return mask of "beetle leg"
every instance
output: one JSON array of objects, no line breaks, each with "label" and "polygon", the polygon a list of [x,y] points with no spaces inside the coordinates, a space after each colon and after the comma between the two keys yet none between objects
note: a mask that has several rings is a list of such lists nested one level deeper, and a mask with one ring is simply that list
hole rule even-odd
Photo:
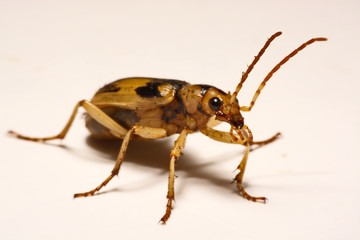
[{"label": "beetle leg", "polygon": [[184,148],[186,137],[189,132],[189,129],[184,129],[180,134],[175,143],[171,152],[171,156],[169,170],[168,191],[167,196],[168,202],[167,200],[166,210],[165,214],[163,216],[160,221],[164,224],[165,224],[169,217],[170,217],[172,208],[172,202],[174,199],[174,190],[175,170],[175,161],[178,159],[182,152]]},{"label": "beetle leg", "polygon": [[120,168],[121,165],[125,156],[126,151],[130,140],[133,133],[134,134],[149,139],[153,139],[160,138],[166,136],[166,131],[162,129],[158,128],[154,128],[142,126],[134,126],[126,133],[124,138],[114,167],[109,177],[106,178],[99,186],[92,190],[87,192],[74,194],[74,198],[80,197],[84,197],[88,196],[93,195],[97,192],[109,182],[114,176],[118,175]]},{"label": "beetle leg", "polygon": [[138,135],[146,139],[155,139],[162,138],[167,136],[166,130],[162,128],[156,128],[145,126],[135,126],[134,134]]},{"label": "beetle leg", "polygon": [[239,144],[244,145],[246,141],[242,141],[239,137],[235,140],[232,135],[228,132],[219,131],[209,127],[206,127],[199,131],[205,135],[214,140],[225,143]]},{"label": "beetle leg", "polygon": [[120,168],[121,165],[125,156],[126,151],[128,146],[129,141],[132,134],[135,130],[136,127],[134,127],[131,129],[126,133],[121,146],[120,151],[117,158],[115,165],[112,171],[110,176],[105,179],[99,186],[92,190],[87,192],[82,193],[78,193],[74,194],[74,198],[80,197],[84,197],[92,195],[98,191],[108,183],[114,176],[118,175]]},{"label": "beetle leg", "polygon": [[253,141],[251,145],[257,145],[261,146],[266,145],[276,140],[280,137],[281,133],[279,132],[275,134],[275,135],[268,139],[261,141]]},{"label": "beetle leg", "polygon": [[254,197],[248,194],[245,190],[242,184],[243,177],[245,172],[246,166],[251,145],[256,144],[261,146],[270,143],[274,141],[279,137],[280,133],[278,133],[271,138],[267,140],[259,142],[247,142],[246,138],[248,138],[247,134],[245,133],[246,136],[243,142],[239,137],[236,142],[232,136],[229,132],[225,132],[206,127],[200,131],[207,136],[217,141],[226,143],[239,144],[246,146],[246,149],[242,160],[237,168],[239,171],[234,180],[240,193],[245,199],[256,202],[261,202],[266,203],[266,197]]},{"label": "beetle leg", "polygon": [[[213,129],[209,127],[207,127],[201,130],[201,132],[205,135],[214,140],[225,143],[238,144],[240,144],[246,146],[245,143],[245,141],[241,141],[241,139],[239,139],[235,140],[232,135],[228,132],[224,132],[219,130]],[[281,134],[280,133],[276,133],[275,135],[268,139],[263,141],[254,141],[250,143],[250,147],[252,145],[258,145],[262,146],[270,143],[278,139],[278,138]]]},{"label": "beetle leg", "polygon": [[122,138],[128,130],[127,130],[121,126],[112,119],[96,106],[90,102],[85,100],[82,100],[77,103],[72,113],[70,118],[65,126],[61,132],[55,136],[40,138],[26,137],[28,136],[21,135],[13,131],[8,132],[18,138],[26,140],[35,141],[46,141],[56,139],[63,139],[66,135],[68,131],[71,126],[76,115],[79,107],[82,106],[86,111],[89,115],[101,124],[106,127],[117,137]]},{"label": "beetle leg", "polygon": [[264,197],[254,197],[248,194],[245,190],[242,184],[242,180],[245,172],[247,161],[250,149],[250,145],[248,142],[246,145],[246,149],[242,160],[238,166],[237,168],[239,171],[234,180],[235,182],[236,180],[237,187],[241,195],[246,199],[251,201],[258,202],[266,203],[266,200],[268,200]]}]

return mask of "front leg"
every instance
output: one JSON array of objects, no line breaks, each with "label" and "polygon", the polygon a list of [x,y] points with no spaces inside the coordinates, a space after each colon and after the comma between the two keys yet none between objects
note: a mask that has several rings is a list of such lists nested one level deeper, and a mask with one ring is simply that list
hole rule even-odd
[{"label": "front leg", "polygon": [[[234,139],[230,133],[228,132],[221,131],[214,129],[210,127],[206,127],[200,131],[202,132],[202,133],[212,139],[221,142],[225,143],[238,144],[245,146],[246,146],[245,142],[240,139]],[[263,146],[268,144],[276,140],[280,137],[281,133],[279,132],[275,134],[275,135],[268,139],[261,141],[254,141],[250,142],[250,146],[255,145]]]},{"label": "front leg", "polygon": [[234,180],[235,181],[240,194],[246,199],[250,201],[265,203],[267,199],[264,197],[254,197],[247,193],[244,188],[242,184],[242,182],[246,167],[249,153],[250,149],[250,145],[248,144],[246,144],[246,149],[242,160],[238,166],[237,168],[239,171]]},{"label": "front leg", "polygon": [[169,170],[168,191],[167,196],[168,202],[167,200],[166,210],[165,214],[163,216],[160,221],[164,224],[165,224],[169,217],[170,217],[172,208],[172,202],[174,199],[174,190],[175,170],[175,162],[179,157],[184,149],[186,137],[189,132],[189,130],[188,129],[184,129],[180,134],[175,143],[171,152],[171,156]]},{"label": "front leg", "polygon": [[257,145],[260,147],[270,143],[276,140],[280,135],[280,133],[275,134],[273,137],[264,141],[256,142],[249,142],[248,140],[242,141],[239,137],[236,141],[229,132],[225,132],[213,129],[209,127],[204,128],[200,131],[205,135],[217,141],[227,143],[236,144],[240,144],[246,147],[246,149],[242,160],[237,168],[239,171],[234,180],[235,181],[240,194],[246,199],[251,201],[258,202],[266,203],[267,198],[263,197],[254,197],[246,192],[242,183],[247,163],[248,157],[250,150],[251,145]]}]

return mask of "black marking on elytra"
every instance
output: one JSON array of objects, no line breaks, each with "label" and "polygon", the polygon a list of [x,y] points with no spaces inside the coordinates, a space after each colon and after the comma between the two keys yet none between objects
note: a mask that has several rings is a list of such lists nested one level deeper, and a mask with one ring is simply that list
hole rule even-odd
[{"label": "black marking on elytra", "polygon": [[187,85],[190,85],[187,82],[179,80],[167,79],[153,79],[153,81],[157,82],[161,82],[165,84],[171,84],[174,88],[176,91],[176,92],[182,88]]},{"label": "black marking on elytra", "polygon": [[160,92],[158,88],[160,86],[164,84],[165,83],[160,82],[150,81],[146,83],[146,86],[139,87],[135,89],[136,93],[140,96],[146,98],[163,97]]},{"label": "black marking on elytra", "polygon": [[97,94],[101,93],[116,92],[117,92],[122,88],[117,86],[112,83],[109,84],[107,84],[103,87],[98,90]]},{"label": "black marking on elytra", "polygon": [[150,80],[146,84],[146,86],[139,87],[135,89],[135,90],[139,96],[147,98],[162,97],[163,97],[160,92],[158,88],[160,86],[166,84],[168,84],[172,85],[176,92],[180,89],[187,85],[188,85],[188,83],[184,81],[179,80],[165,79],[159,79],[155,78]]}]

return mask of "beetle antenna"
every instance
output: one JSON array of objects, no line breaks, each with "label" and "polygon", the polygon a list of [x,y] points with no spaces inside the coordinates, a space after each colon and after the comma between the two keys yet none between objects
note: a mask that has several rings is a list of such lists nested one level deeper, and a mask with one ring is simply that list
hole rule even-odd
[{"label": "beetle antenna", "polygon": [[249,65],[245,73],[243,73],[240,81],[236,88],[235,92],[232,95],[230,102],[230,104],[234,102],[236,98],[238,93],[241,89],[243,84],[246,80],[249,74],[252,70],[257,62],[258,62],[260,58],[264,53],[270,44],[274,39],[282,34],[282,32],[278,32],[274,34],[267,40],[267,41],[263,47],[259,52],[254,58],[253,62]]},{"label": "beetle antenna", "polygon": [[279,70],[282,65],[284,64],[294,56],[300,51],[304,49],[307,46],[315,42],[320,41],[327,41],[327,38],[315,38],[311,39],[301,45],[293,51],[282,60],[269,72],[265,78],[261,83],[255,93],[250,104],[250,106],[244,106],[239,109],[242,111],[250,111],[254,105],[261,91],[265,86],[267,81],[272,77],[275,72]]}]

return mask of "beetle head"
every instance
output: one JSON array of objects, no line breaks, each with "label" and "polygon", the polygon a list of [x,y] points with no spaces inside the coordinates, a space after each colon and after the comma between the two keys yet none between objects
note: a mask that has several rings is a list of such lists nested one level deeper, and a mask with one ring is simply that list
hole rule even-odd
[{"label": "beetle head", "polygon": [[240,112],[240,107],[237,100],[236,100],[231,103],[231,93],[226,93],[219,89],[213,87],[208,89],[204,95],[202,99],[202,108],[207,114],[211,115],[215,115],[217,120],[229,123],[232,126],[237,129],[242,129],[244,123],[244,119]]}]

